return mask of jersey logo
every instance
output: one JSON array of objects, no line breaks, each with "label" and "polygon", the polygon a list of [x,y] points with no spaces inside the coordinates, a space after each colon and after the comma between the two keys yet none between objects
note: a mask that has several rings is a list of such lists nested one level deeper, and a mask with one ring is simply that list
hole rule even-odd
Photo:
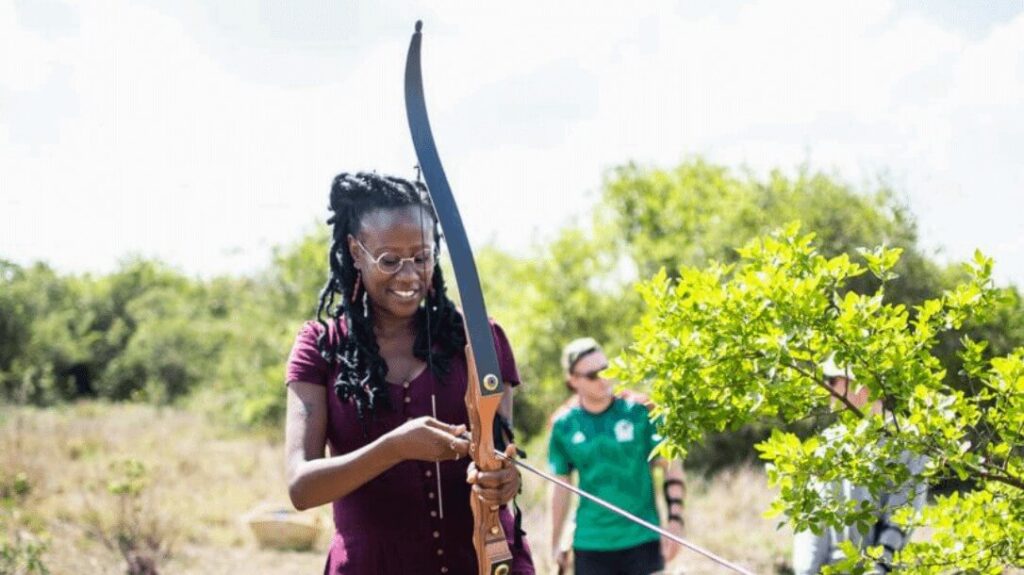
[{"label": "jersey logo", "polygon": [[586,441],[586,437],[582,431],[576,431],[573,435],[571,439],[572,444],[576,445],[582,443]]},{"label": "jersey logo", "polygon": [[634,427],[631,421],[625,420],[619,420],[614,427],[614,432],[618,442],[629,442],[634,440]]}]

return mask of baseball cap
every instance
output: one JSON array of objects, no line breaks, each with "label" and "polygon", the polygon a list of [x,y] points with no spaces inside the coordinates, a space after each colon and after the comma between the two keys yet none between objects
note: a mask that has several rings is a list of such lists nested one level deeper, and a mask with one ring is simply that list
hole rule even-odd
[{"label": "baseball cap", "polygon": [[588,337],[574,339],[564,347],[561,357],[561,368],[568,375],[579,361],[586,356],[601,350],[601,347],[595,339]]},{"label": "baseball cap", "polygon": [[855,377],[851,369],[847,367],[841,367],[834,362],[834,355],[830,355],[821,365],[823,376],[827,379],[838,377],[844,377],[851,381],[855,381]]}]

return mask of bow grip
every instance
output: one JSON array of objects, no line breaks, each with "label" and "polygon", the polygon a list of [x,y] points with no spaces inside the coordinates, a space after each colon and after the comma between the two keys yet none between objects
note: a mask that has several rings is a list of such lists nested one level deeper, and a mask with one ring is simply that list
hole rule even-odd
[{"label": "bow grip", "polygon": [[[466,345],[467,371],[467,392],[465,398],[472,433],[471,437],[470,454],[478,469],[482,471],[496,471],[504,464],[495,456],[493,424],[503,395],[503,386],[499,374],[486,374],[480,379],[471,345]],[[499,509],[491,507],[472,494],[470,503],[474,518],[473,541],[477,554],[480,575],[507,575],[511,570],[512,557],[504,530],[500,522]]]}]

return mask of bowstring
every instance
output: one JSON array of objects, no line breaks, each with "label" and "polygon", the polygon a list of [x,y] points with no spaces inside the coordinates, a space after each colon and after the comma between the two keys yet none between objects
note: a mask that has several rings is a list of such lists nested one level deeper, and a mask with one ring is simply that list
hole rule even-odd
[{"label": "bowstring", "polygon": [[[432,285],[432,280],[427,287],[427,296],[425,304],[425,311],[427,355],[427,362],[431,377],[431,404],[432,416],[436,421],[438,417],[436,403],[436,374],[433,363],[432,329],[431,318],[431,304],[429,296]],[[435,461],[435,472],[437,484],[439,519],[444,519],[444,511],[440,461]],[[425,246],[424,223],[423,214],[424,210],[421,206],[420,215],[421,244]],[[422,168],[416,164],[415,169],[417,173],[416,182],[422,184]],[[416,191],[419,197],[427,199],[429,207],[429,194],[424,195],[418,187]]]}]

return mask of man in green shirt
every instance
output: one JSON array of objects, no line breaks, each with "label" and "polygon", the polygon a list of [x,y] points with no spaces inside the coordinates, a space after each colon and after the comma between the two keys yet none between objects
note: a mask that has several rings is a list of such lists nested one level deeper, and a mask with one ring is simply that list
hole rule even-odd
[{"label": "man in green shirt", "polygon": [[[664,469],[664,490],[668,514],[664,528],[682,536],[683,525],[682,512],[685,490],[680,466],[660,458],[649,460],[650,453],[660,440],[646,406],[633,398],[615,396],[611,381],[600,375],[609,363],[598,343],[589,337],[570,342],[562,352],[562,365],[567,384],[575,393],[574,398],[554,416],[549,444],[549,463],[553,472],[568,483],[574,470],[578,476],[580,488],[655,524],[659,523],[652,468],[658,466]],[[613,513],[588,500],[582,500],[577,511],[573,545],[576,575],[648,575],[662,570],[678,551],[678,545],[668,541],[661,542],[658,534]],[[561,550],[562,531],[569,508],[570,493],[555,486],[552,491],[552,551],[561,571],[568,565],[568,553]]]}]

